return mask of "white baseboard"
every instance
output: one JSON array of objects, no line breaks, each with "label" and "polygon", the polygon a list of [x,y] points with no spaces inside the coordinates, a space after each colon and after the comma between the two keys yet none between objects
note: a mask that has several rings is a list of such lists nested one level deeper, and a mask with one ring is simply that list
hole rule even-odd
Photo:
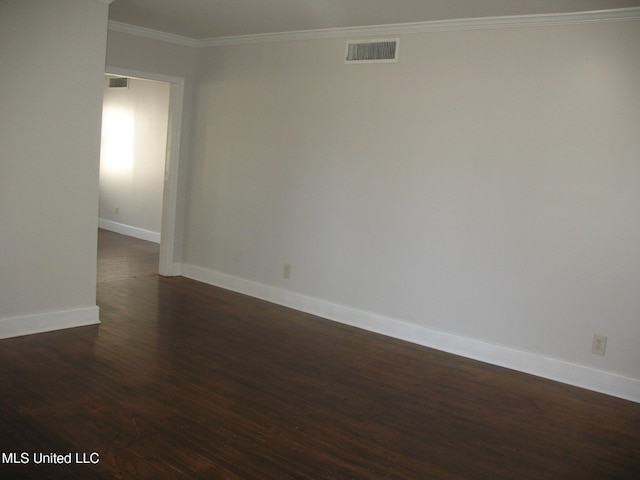
[{"label": "white baseboard", "polygon": [[99,218],[99,228],[100,228],[118,233],[136,238],[153,242],[159,244],[161,241],[161,235],[160,233],[131,226]]},{"label": "white baseboard", "polygon": [[182,274],[182,263],[176,262],[174,262],[167,266],[166,269],[159,272],[160,275],[166,277],[170,277],[181,276]]},{"label": "white baseboard", "polygon": [[0,319],[0,339],[22,336],[88,325],[99,324],[99,307],[94,306],[63,311],[51,312],[25,316]]},{"label": "white baseboard", "polygon": [[439,331],[346,306],[337,304],[218,272],[183,263],[181,270],[183,276],[199,281],[258,298],[345,324],[457,355],[583,388],[640,403],[640,380],[545,356]]}]

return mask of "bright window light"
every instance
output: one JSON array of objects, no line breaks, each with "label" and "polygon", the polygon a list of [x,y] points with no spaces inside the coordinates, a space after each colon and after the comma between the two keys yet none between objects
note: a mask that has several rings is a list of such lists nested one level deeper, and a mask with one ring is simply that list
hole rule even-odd
[{"label": "bright window light", "polygon": [[101,174],[106,174],[112,176],[131,176],[133,171],[134,149],[134,133],[135,128],[134,123],[134,112],[128,109],[108,107],[105,107],[103,114],[101,151]]}]

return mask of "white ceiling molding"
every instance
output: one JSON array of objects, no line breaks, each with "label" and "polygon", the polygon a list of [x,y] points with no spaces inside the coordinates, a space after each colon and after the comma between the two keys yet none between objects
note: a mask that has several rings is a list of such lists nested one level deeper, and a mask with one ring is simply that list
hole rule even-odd
[{"label": "white ceiling molding", "polygon": [[446,31],[506,28],[538,27],[543,26],[593,23],[598,22],[640,20],[640,7],[631,8],[585,12],[490,17],[397,24],[373,26],[325,29],[223,37],[199,40],[117,22],[110,21],[108,27],[112,30],[192,47],[216,47],[223,46],[334,38],[349,38],[395,36],[406,34],[426,33]]},{"label": "white ceiling molding", "polygon": [[138,36],[190,47],[196,47],[201,46],[202,40],[198,40],[187,37],[151,29],[118,22],[110,20],[108,26],[109,30]]}]

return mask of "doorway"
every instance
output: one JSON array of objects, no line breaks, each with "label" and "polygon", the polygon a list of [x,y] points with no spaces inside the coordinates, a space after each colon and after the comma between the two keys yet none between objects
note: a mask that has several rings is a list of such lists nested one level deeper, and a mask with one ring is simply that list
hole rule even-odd
[{"label": "doorway", "polygon": [[106,75],[104,87],[99,187],[99,225],[102,229],[161,244],[161,226],[170,88],[170,83],[126,77]]},{"label": "doorway", "polygon": [[[135,119],[130,117],[125,109],[117,109],[117,101],[115,107],[111,112],[112,118],[104,117],[104,121],[114,125],[113,135],[119,130],[126,136],[114,145],[106,145],[103,137],[102,153],[111,148],[112,163],[108,167],[101,165],[100,187],[101,191],[100,217],[131,219],[133,213],[145,216],[144,211],[155,212],[155,220],[148,217],[140,227],[135,236],[160,243],[158,271],[162,276],[174,276],[180,274],[179,263],[174,262],[175,232],[177,203],[178,173],[180,154],[180,138],[184,91],[184,78],[176,77],[118,68],[106,67],[107,76],[129,79],[133,82],[156,82],[158,87],[162,83],[168,92],[168,99],[166,103],[166,138],[163,142],[164,164],[157,175],[159,185],[142,187],[133,180],[134,167],[132,145],[135,145]],[[159,191],[155,194],[157,201],[138,201],[138,205],[133,207],[137,212],[123,211],[118,199],[118,195],[126,201],[131,200],[131,195],[136,195],[135,189],[143,190],[148,187]],[[109,171],[112,177],[109,187],[103,186],[103,175],[104,171]],[[144,130],[154,123],[150,120],[138,127]],[[113,222],[106,227],[121,223],[115,220],[101,219],[101,225],[105,225],[104,220]],[[121,178],[120,185],[112,181],[118,174]],[[145,228],[146,225],[156,225],[155,232],[153,228]]]}]

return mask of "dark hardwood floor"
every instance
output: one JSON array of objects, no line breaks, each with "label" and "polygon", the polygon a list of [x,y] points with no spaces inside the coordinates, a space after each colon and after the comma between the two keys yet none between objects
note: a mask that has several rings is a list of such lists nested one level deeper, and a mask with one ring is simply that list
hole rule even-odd
[{"label": "dark hardwood floor", "polygon": [[158,274],[159,252],[159,244],[141,240],[109,231],[100,229],[98,239],[98,259],[97,280],[99,285],[103,282],[147,275],[154,275]]},{"label": "dark hardwood floor", "polygon": [[[98,294],[103,324],[0,341],[0,450],[7,461],[9,452],[27,453],[30,464],[0,463],[0,478],[23,479],[519,479],[640,479],[640,404],[633,403],[466,359],[373,334],[183,278],[165,278],[157,276],[157,245],[101,231]],[[73,464],[33,464],[39,453],[73,454]],[[99,455],[99,464],[75,463],[75,454],[90,456],[93,451]]]}]

